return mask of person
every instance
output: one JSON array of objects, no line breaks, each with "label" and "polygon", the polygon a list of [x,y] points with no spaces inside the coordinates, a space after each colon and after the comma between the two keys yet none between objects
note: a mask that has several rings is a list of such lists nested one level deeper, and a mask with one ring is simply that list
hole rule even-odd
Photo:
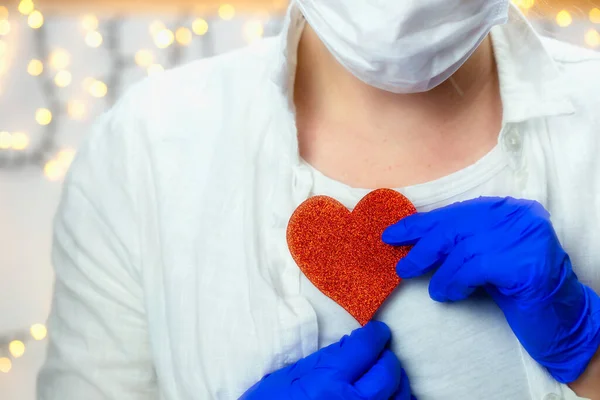
[{"label": "person", "polygon": [[[240,50],[187,65],[138,83],[92,128],[69,173],[55,223],[53,259],[56,275],[47,360],[38,377],[38,399],[315,399],[487,399],[542,400],[600,398],[598,383],[600,230],[600,54],[538,36],[519,10],[505,0],[426,0],[415,2],[360,0],[292,0],[281,35]],[[391,245],[415,245],[396,268],[403,280],[369,324],[363,327],[310,283],[291,258],[285,239],[286,224],[295,208],[310,196],[324,194],[339,200],[350,209],[371,189],[396,188],[416,205],[418,212],[387,228],[381,239]]]}]

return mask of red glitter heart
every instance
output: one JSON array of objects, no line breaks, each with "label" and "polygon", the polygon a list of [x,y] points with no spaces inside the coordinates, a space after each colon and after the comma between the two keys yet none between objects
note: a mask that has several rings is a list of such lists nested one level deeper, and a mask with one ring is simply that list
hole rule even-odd
[{"label": "red glitter heart", "polygon": [[395,247],[382,243],[381,236],[385,228],[397,222],[404,217],[416,212],[414,205],[400,193],[389,189],[378,189],[367,194],[356,206],[352,212],[335,199],[325,196],[316,196],[308,199],[299,206],[292,215],[287,228],[287,242],[292,256],[304,274],[318,289],[345,309],[363,326],[367,323],[400,282],[395,270],[396,263],[409,252],[410,246]]}]

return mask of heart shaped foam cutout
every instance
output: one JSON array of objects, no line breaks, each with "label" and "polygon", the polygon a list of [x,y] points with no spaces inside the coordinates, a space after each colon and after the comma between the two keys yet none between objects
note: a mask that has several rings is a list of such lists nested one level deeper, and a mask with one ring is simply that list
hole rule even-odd
[{"label": "heart shaped foam cutout", "polygon": [[400,282],[395,270],[396,263],[409,252],[410,246],[393,247],[382,242],[381,237],[384,229],[416,211],[414,205],[400,193],[389,189],[379,189],[371,192],[361,199],[352,212],[335,199],[325,196],[316,196],[308,199],[297,208],[290,219],[287,230],[287,243],[293,258],[306,277],[323,293],[343,307],[363,326],[368,322]]}]

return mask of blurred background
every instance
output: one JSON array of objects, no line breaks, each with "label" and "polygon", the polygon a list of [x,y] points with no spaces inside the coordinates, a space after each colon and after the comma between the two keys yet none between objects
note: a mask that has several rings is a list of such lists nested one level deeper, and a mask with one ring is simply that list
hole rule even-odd
[{"label": "blurred background", "polygon": [[[90,124],[98,115],[111,106],[129,85],[148,76],[189,61],[225,52],[278,33],[288,0],[232,0],[225,3],[209,0],[0,0],[0,400],[34,400],[35,376],[44,358],[46,331],[44,322],[49,311],[53,278],[50,256],[52,218],[59,200],[63,177]],[[541,34],[600,51],[600,0],[514,0],[530,19]]]}]

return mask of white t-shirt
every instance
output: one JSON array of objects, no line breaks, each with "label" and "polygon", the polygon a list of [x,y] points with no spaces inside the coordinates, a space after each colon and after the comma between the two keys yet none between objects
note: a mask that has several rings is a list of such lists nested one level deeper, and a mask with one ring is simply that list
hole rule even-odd
[{"label": "white t-shirt", "polygon": [[[393,336],[392,349],[402,361],[409,377],[414,391],[419,394],[419,399],[452,399],[525,400],[530,398],[526,369],[523,363],[519,344],[509,327],[500,309],[487,297],[474,297],[466,301],[452,304],[437,303],[430,299],[428,293],[429,276],[403,281],[398,289],[388,299],[376,315],[376,319],[383,321],[391,328]],[[515,186],[512,173],[496,148],[475,165],[436,181],[399,190],[418,206],[418,210],[424,210],[483,195],[519,195],[519,190]],[[324,295],[307,279],[303,277],[300,290],[314,308],[317,316],[319,332],[319,346],[323,347],[338,340],[343,335],[359,326],[352,316],[333,301]],[[310,171],[311,195],[326,195],[337,199],[351,210],[370,190],[353,188],[327,177],[305,162],[303,167]],[[439,196],[434,203],[428,200],[435,195]]]},{"label": "white t-shirt", "polygon": [[[55,224],[53,254],[56,282],[49,328],[49,354],[38,380],[39,400],[168,400],[235,399],[268,373],[308,355],[347,330],[336,332],[321,321],[348,319],[334,307],[330,310],[304,289],[302,274],[287,250],[285,235],[288,220],[295,208],[315,190],[310,170],[300,161],[293,110],[291,104],[296,52],[303,21],[292,7],[281,35],[239,51],[200,61],[149,78],[131,89],[110,112],[101,117],[87,136],[69,172]],[[477,194],[510,195],[538,200],[551,212],[555,229],[581,281],[600,292],[600,95],[600,54],[538,37],[513,6],[508,25],[496,27],[491,34],[498,66],[505,127],[493,152],[474,166],[433,183],[410,188],[409,197],[423,210]],[[378,317],[394,325],[394,345],[412,380],[416,396],[421,399],[475,400],[495,398],[538,400],[573,399],[575,395],[521,351],[521,365],[513,351],[520,349],[494,306],[486,301],[441,305],[428,299],[425,280],[406,282]],[[430,321],[417,322],[415,314],[429,315]]]}]

